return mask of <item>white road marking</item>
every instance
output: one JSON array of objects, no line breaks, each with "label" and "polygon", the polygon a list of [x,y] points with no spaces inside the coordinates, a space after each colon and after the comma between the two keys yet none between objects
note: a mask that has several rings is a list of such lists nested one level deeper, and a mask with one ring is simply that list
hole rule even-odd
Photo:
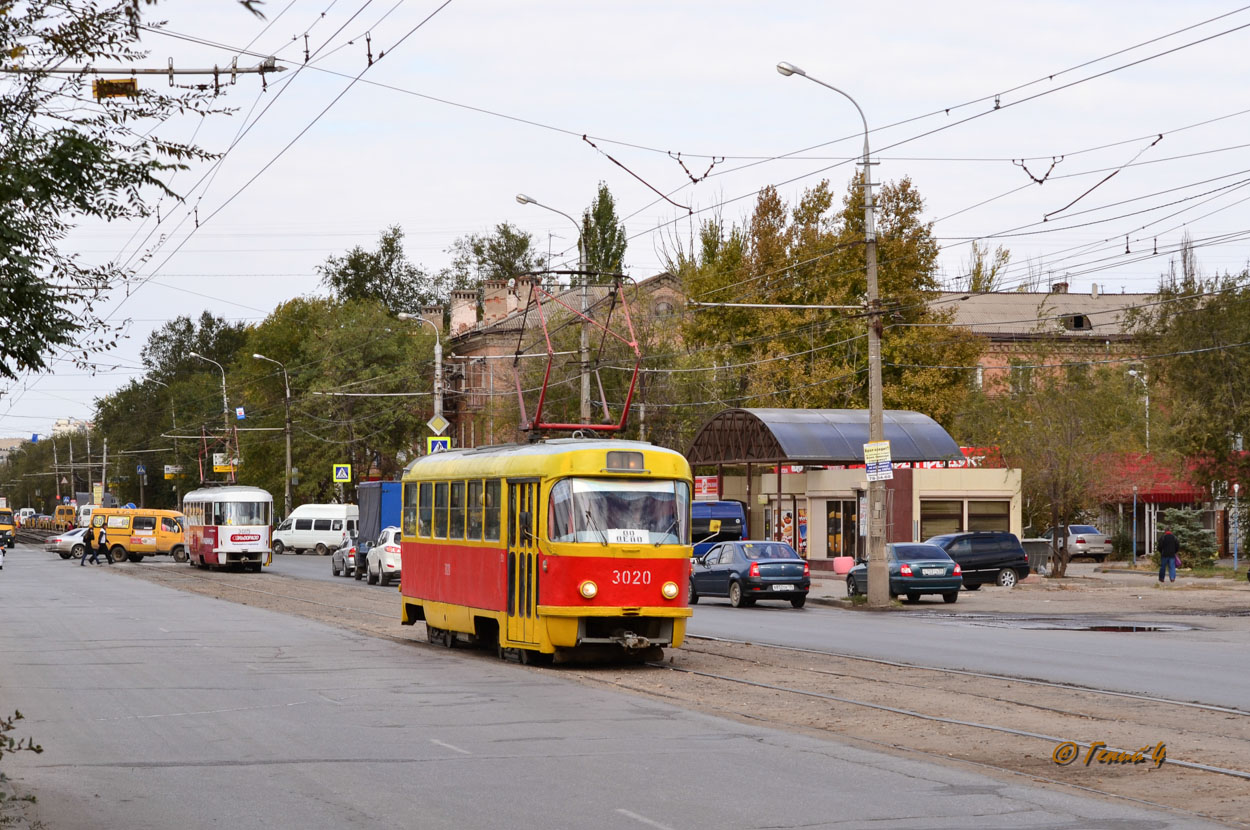
[{"label": "white road marking", "polygon": [[645,817],[622,808],[617,808],[616,812],[657,830],[674,830],[670,826],[654,821]]},{"label": "white road marking", "polygon": [[456,752],[468,755],[469,754],[473,754],[469,751],[436,739],[430,739],[430,742],[434,744]]}]

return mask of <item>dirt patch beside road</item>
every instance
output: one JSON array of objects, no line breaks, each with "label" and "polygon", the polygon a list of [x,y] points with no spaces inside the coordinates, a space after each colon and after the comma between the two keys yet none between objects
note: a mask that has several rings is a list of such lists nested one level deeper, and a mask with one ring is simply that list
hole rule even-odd
[{"label": "dirt patch beside road", "polygon": [[[1157,768],[1147,751],[1139,764],[1084,763],[1088,750],[1078,746],[1076,762],[1060,767],[1050,757],[1058,741],[1105,742],[1109,747],[1133,751],[1166,743],[1167,758],[1250,772],[1250,715],[1032,684],[1016,680],[885,665],[856,659],[694,639],[666,655],[664,669],[651,666],[537,669],[516,666],[517,671],[551,671],[590,685],[614,688],[729,717],[973,766],[1009,781],[1015,776],[1208,817],[1236,826],[1250,826],[1250,781],[1166,764]],[[351,583],[305,580],[274,574],[207,573],[180,566],[147,563],[119,568],[119,572],[180,589],[315,620],[426,648],[424,625],[400,626],[398,593]],[[1095,579],[1033,580],[1011,591],[987,588],[960,602],[959,613],[1130,616],[1225,615],[1229,625],[1242,625],[1250,592],[1236,584],[1215,588],[1116,585]],[[496,659],[492,651],[465,651],[466,659]]]}]

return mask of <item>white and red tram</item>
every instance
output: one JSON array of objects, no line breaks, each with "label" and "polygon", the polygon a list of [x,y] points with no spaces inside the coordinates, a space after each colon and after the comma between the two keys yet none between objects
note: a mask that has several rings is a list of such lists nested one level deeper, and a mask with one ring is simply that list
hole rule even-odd
[{"label": "white and red tram", "polygon": [[183,512],[187,520],[187,540],[188,561],[191,565],[201,567],[236,565],[258,573],[269,559],[271,547],[272,497],[268,491],[252,486],[224,486],[198,489],[187,493],[183,499]]}]

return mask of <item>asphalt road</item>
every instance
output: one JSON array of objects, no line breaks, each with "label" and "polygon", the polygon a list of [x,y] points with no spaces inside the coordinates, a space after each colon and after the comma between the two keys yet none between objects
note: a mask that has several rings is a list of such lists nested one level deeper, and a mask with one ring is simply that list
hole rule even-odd
[{"label": "asphalt road", "polygon": [[[689,633],[777,645],[810,648],[932,666],[1006,674],[1227,706],[1245,707],[1250,699],[1250,625],[1203,628],[1202,617],[1183,619],[1193,630],[1127,633],[1016,628],[1010,615],[976,616],[956,612],[890,613],[851,612],[811,605],[799,611],[775,602],[738,610],[716,601],[699,603],[688,629]],[[1131,623],[1149,627],[1150,620],[1134,615]]]},{"label": "asphalt road", "polygon": [[708,828],[894,826],[941,828],[1002,827],[1042,828],[1202,826],[1189,818],[1038,788],[1023,778],[1000,782],[959,767],[744,724],[574,682],[560,671],[463,658],[457,652],[372,638],[318,623],[164,588],[99,566],[83,568],[32,548],[18,548],[0,573],[0,710],[23,709],[22,731],[44,745],[44,754],[5,756],[4,770],[38,798],[40,818],[50,828],[335,828],[348,827],[497,828]]}]

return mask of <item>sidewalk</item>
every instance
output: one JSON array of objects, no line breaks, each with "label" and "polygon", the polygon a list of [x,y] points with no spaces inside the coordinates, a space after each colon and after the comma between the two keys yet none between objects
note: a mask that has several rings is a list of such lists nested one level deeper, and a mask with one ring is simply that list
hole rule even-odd
[{"label": "sidewalk", "polygon": [[[988,585],[975,592],[962,589],[957,605],[942,604],[940,598],[928,596],[917,605],[903,604],[903,608],[922,608],[931,611],[939,607],[948,612],[1036,613],[1044,609],[1046,613],[1101,613],[1114,611],[1113,606],[1131,603],[1130,607],[1145,610],[1142,606],[1206,605],[1197,601],[1194,593],[1207,594],[1206,588],[1237,592],[1245,595],[1243,607],[1250,609],[1250,584],[1242,575],[1235,579],[1189,576],[1184,569],[1179,570],[1175,583],[1158,584],[1156,569],[1129,570],[1126,563],[1098,563],[1080,561],[1069,564],[1065,579],[1055,579],[1032,574],[1011,590]],[[849,609],[844,577],[821,571],[812,573],[809,603]],[[1229,593],[1232,602],[1241,603],[1241,597]],[[1220,565],[1233,566],[1230,559],[1220,561]]]}]

